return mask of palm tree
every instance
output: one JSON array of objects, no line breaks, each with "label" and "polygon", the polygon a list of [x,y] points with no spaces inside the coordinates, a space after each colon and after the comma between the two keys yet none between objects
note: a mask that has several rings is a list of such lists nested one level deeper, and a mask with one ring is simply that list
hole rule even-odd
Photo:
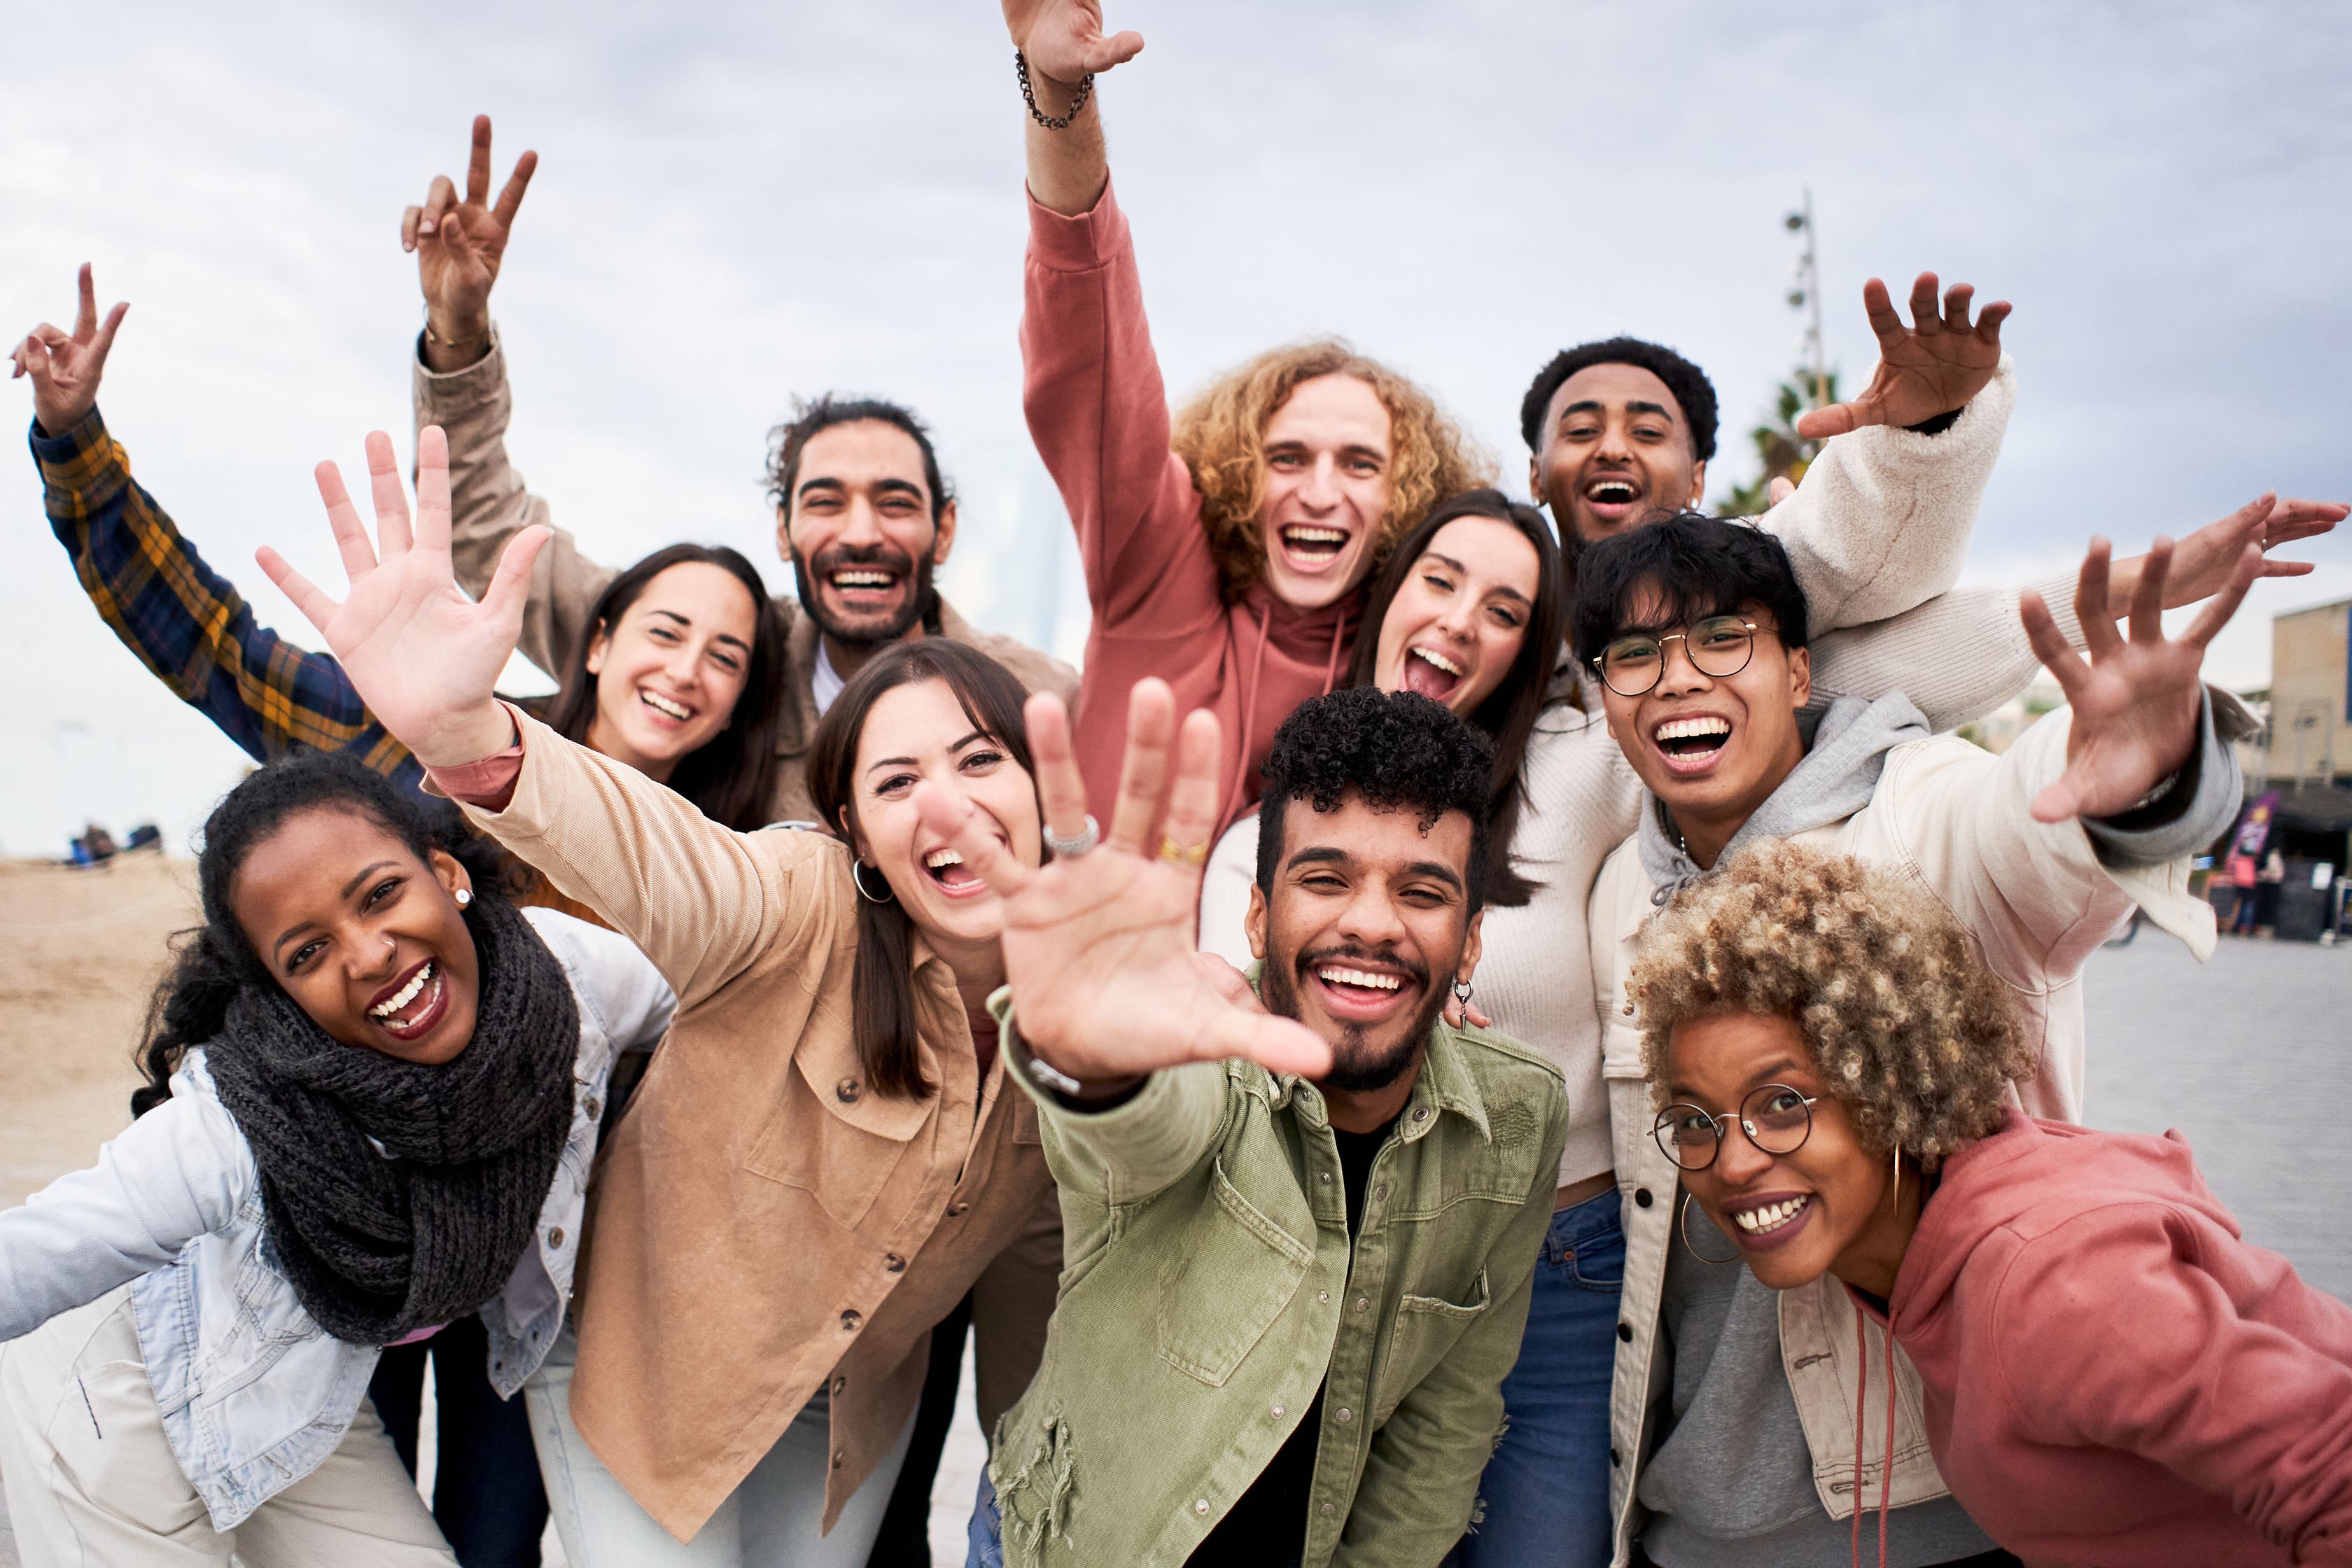
[{"label": "palm tree", "polygon": [[1808,398],[1803,388],[1814,380],[1811,372],[1801,369],[1777,386],[1773,422],[1754,426],[1749,433],[1762,468],[1751,484],[1735,487],[1720,510],[1727,516],[1756,516],[1768,509],[1769,482],[1778,477],[1799,482],[1822,443],[1797,436],[1794,424],[1802,412],[1838,401],[1836,372],[1824,374],[1819,398]]}]

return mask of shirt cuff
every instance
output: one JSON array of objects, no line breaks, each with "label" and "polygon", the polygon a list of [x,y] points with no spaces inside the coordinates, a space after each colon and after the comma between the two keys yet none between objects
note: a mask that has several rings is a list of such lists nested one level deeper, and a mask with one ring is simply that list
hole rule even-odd
[{"label": "shirt cuff", "polygon": [[106,427],[98,407],[94,404],[89,414],[67,431],[51,433],[36,419],[28,423],[29,443],[37,459],[51,462],[66,462],[83,452],[107,444]]},{"label": "shirt cuff", "polygon": [[2188,762],[2158,799],[2111,816],[2082,819],[2102,862],[2111,866],[2155,866],[2200,852],[2229,828],[2241,803],[2242,781],[2235,752],[2218,738],[2210,691],[2201,694],[2198,744]]},{"label": "shirt cuff", "polygon": [[1112,184],[1107,180],[1104,191],[1089,212],[1074,216],[1057,213],[1039,204],[1032,195],[1027,198],[1030,221],[1030,260],[1052,271],[1078,272],[1097,269],[1132,245],[1129,225],[1116,199]]},{"label": "shirt cuff", "polygon": [[[524,746],[520,724],[514,722],[515,740],[507,748],[474,762],[447,767],[426,767],[425,777],[432,791],[462,805],[493,812],[503,811],[510,803],[522,767]],[[501,700],[512,723],[517,710]]]}]

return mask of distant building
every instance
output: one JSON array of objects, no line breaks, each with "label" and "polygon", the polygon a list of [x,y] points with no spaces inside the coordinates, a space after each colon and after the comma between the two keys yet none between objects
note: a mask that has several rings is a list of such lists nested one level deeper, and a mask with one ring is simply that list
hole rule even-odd
[{"label": "distant building", "polygon": [[2273,616],[2273,680],[2270,689],[2270,718],[2265,773],[2273,787],[2352,783],[2352,673],[2347,673],[2347,636],[2352,634],[2352,599]]},{"label": "distant building", "polygon": [[2031,686],[1980,720],[1962,727],[1958,733],[1996,755],[2006,752],[2031,725],[2046,714],[2064,705],[2066,697],[2057,682],[2045,672],[2037,676]]}]

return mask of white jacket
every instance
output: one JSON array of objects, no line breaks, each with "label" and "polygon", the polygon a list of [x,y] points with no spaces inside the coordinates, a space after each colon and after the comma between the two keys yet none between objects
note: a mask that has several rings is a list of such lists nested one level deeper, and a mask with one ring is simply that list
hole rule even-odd
[{"label": "white jacket", "polygon": [[[1949,735],[1908,742],[1889,750],[1868,804],[1849,816],[1790,838],[1894,867],[1934,894],[1976,938],[1987,966],[2009,987],[2038,1056],[2035,1076],[2017,1086],[2025,1109],[2035,1115],[2076,1121],[2082,1107],[2085,1050],[2080,968],[2136,906],[2204,958],[2215,944],[2212,910],[2189,892],[2187,856],[2149,867],[2104,864],[2080,819],[2044,825],[2030,816],[2032,799],[2063,771],[2071,712],[2047,716],[1999,757]],[[1656,886],[1635,836],[1611,854],[1592,891],[1590,927],[1617,1180],[1623,1201],[1626,1260],[1612,1405],[1612,1493],[1618,1566],[1628,1563],[1642,1523],[1635,1492],[1671,1384],[1670,1369],[1659,1354],[1661,1300],[1676,1211],[1679,1172],[1651,1138],[1655,1110],[1643,1067],[1640,1029],[1622,994],[1637,935],[1655,906]],[[1853,1304],[1845,1291],[1827,1277],[1779,1298],[1782,1363],[1811,1453],[1819,1499],[1832,1519],[1853,1512],[1859,1363]],[[1900,1508],[1947,1493],[1927,1447],[1917,1374],[1898,1356],[1898,1408],[1890,1503]],[[1885,1441],[1884,1407],[1873,1397],[1862,1448],[1863,1495],[1876,1504]],[[2227,748],[2208,744],[2227,776],[2200,778],[2199,803],[2235,788]],[[2235,715],[2226,698],[2214,705],[2225,732]]]},{"label": "white jacket", "polygon": [[[306,1313],[268,1248],[257,1167],[236,1121],[217,1098],[201,1051],[190,1051],[172,1080],[173,1095],[104,1145],[95,1166],[62,1177],[0,1217],[0,1339],[14,1338],[130,1280],[141,1349],[174,1456],[218,1531],[229,1531],[272,1495],[308,1474],[340,1445],[373,1374],[379,1350],[333,1339]],[[501,1295],[482,1306],[493,1385],[509,1398],[543,1359],[560,1328],[572,1285],[583,1205],[609,1073],[617,1051],[654,1044],[667,1027],[676,999],[650,962],[623,936],[548,909],[522,911],[562,965],[577,1000],[580,1027],[572,1124],[538,1225],[538,1246],[524,1252]]]}]

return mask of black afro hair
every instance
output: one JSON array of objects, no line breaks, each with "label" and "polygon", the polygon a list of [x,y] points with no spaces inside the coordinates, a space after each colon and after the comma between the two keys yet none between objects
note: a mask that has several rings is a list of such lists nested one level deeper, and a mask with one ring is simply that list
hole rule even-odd
[{"label": "black afro hair", "polygon": [[1343,689],[1300,704],[1277,730],[1264,771],[1257,872],[1260,888],[1269,892],[1283,847],[1285,809],[1293,801],[1305,800],[1318,813],[1335,810],[1344,795],[1354,795],[1377,810],[1413,809],[1424,832],[1448,813],[1461,811],[1473,824],[1473,844],[1465,879],[1469,910],[1483,905],[1494,789],[1494,752],[1490,738],[1440,703],[1413,692],[1385,693],[1371,685]]},{"label": "black afro hair", "polygon": [[1690,433],[1696,461],[1706,461],[1715,454],[1719,416],[1716,393],[1710,380],[1699,367],[1668,347],[1622,336],[1573,347],[1559,353],[1536,375],[1522,402],[1521,417],[1522,436],[1530,452],[1540,450],[1540,434],[1549,407],[1559,388],[1576,373],[1595,364],[1624,363],[1649,371],[1664,382],[1679,405]]}]

